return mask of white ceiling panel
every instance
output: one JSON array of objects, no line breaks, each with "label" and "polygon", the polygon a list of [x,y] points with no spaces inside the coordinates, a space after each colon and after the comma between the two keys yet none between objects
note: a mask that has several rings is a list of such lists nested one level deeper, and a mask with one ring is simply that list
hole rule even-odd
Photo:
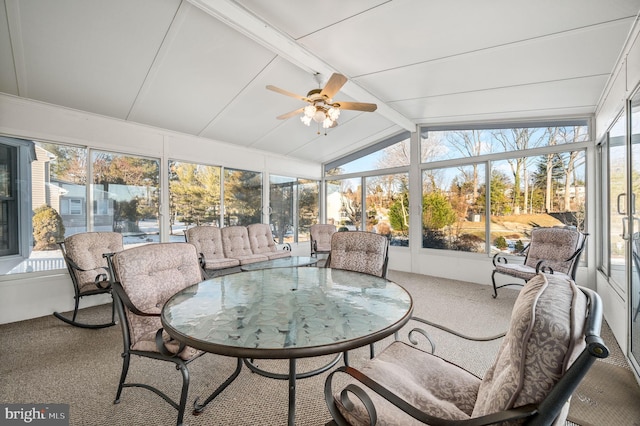
[{"label": "white ceiling panel", "polygon": [[125,118],[143,81],[177,9],[179,1],[129,0],[97,1],[55,0],[14,1],[19,16],[10,16],[18,33],[11,39],[22,42],[13,46],[17,59],[24,62],[16,64],[17,71],[26,73],[18,78],[24,84],[18,89],[21,96],[119,118]]},{"label": "white ceiling panel", "polygon": [[284,32],[294,39],[307,35],[322,29],[330,27],[336,23],[345,20],[372,9],[382,4],[390,2],[390,0],[351,0],[347,1],[341,0],[326,0],[315,2],[308,2],[296,0],[238,0],[237,2],[255,14],[264,17],[270,24]]},{"label": "white ceiling panel", "polygon": [[351,77],[355,77],[418,63],[476,51],[588,26],[617,19],[635,17],[638,10],[638,0],[614,1],[587,0],[583,1],[565,1],[545,0],[536,2],[504,0],[479,3],[475,0],[468,0],[451,2],[412,0],[387,3],[366,13],[337,23],[331,27],[302,38],[299,42],[330,63],[343,65],[339,70]]},{"label": "white ceiling panel", "polygon": [[[454,2],[418,0],[325,0],[318,2],[287,0],[0,0],[0,92],[228,143],[313,162],[327,162],[419,124],[533,119],[573,116],[588,117],[594,113],[640,10],[640,0],[489,0],[461,0]],[[318,71],[325,82],[332,72],[341,72],[350,78],[334,99],[377,103],[376,113],[342,112],[339,126],[319,136],[316,128],[303,126],[298,116],[282,121],[275,117],[306,105],[300,100],[265,89],[270,84],[303,96],[319,85],[313,75]]]},{"label": "white ceiling panel", "polygon": [[610,71],[610,64],[616,60],[620,52],[606,47],[613,45],[621,46],[626,37],[631,20],[627,19],[585,28],[560,35],[556,34],[476,52],[418,64],[362,77],[355,80],[361,85],[376,93],[385,101],[389,102],[431,96],[436,96],[528,84],[544,81],[552,81],[598,75],[607,75]]},{"label": "white ceiling panel", "polygon": [[261,71],[275,55],[267,50],[196,8],[185,3],[181,9],[181,14],[174,24],[131,114],[130,119],[162,127],[167,127],[186,133],[199,134]]},{"label": "white ceiling panel", "polygon": [[[303,101],[267,90],[266,85],[273,85],[305,97],[309,90],[317,87],[314,77],[288,62],[278,58],[272,62],[228,105],[202,133],[204,137],[216,138],[243,145],[251,146],[261,139],[266,133],[282,124],[282,120],[276,120],[277,116],[297,109],[306,105]],[[242,128],[244,132],[238,132],[238,128]],[[281,149],[275,151],[282,154]]]},{"label": "white ceiling panel", "polygon": [[403,112],[418,121],[425,122],[434,122],[440,119],[450,117],[462,117],[470,115],[483,115],[489,117],[493,114],[509,113],[521,117],[531,114],[538,116],[543,113],[548,116],[558,115],[573,115],[575,110],[595,107],[598,97],[593,95],[593,88],[605,84],[607,76],[596,76],[575,79],[502,88],[485,91],[471,92],[442,96],[429,97],[425,99],[405,101],[393,103]]}]

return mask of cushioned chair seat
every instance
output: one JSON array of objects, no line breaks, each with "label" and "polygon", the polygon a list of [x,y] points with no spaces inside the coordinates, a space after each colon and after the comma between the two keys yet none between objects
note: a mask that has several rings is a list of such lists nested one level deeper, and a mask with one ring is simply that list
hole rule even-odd
[{"label": "cushioned chair seat", "polygon": [[[584,348],[587,313],[587,296],[565,275],[541,274],[537,275],[526,284],[514,304],[510,325],[493,364],[481,380],[464,370],[433,355],[398,341],[393,343],[359,370],[365,375],[424,413],[443,419],[464,419],[478,417],[530,404],[541,403],[573,363]],[[379,425],[403,425],[422,424],[356,380],[350,379],[350,383],[362,387],[374,403]],[[369,425],[369,418],[365,407],[359,399],[355,399],[353,409],[348,409],[341,399],[341,392],[336,390],[333,394],[333,400],[340,413],[350,424]],[[555,419],[562,424],[568,411],[568,400]],[[606,347],[601,354],[607,355]]]},{"label": "cushioned chair seat", "polygon": [[[154,392],[178,411],[176,426],[182,426],[186,406],[189,383],[188,364],[204,353],[189,346],[181,345],[170,337],[163,329],[160,315],[163,307],[167,300],[179,291],[202,281],[202,274],[195,245],[187,243],[157,243],[135,247],[107,256],[112,279],[111,284],[115,294],[115,302],[121,321],[124,350],[122,354],[123,364],[115,400],[117,404],[125,387],[140,387]],[[172,400],[163,390],[150,384],[127,381],[131,355],[171,362],[182,375],[182,388],[179,401]],[[237,366],[231,377],[216,389],[209,398],[215,397],[239,374],[241,367],[241,360],[237,360]],[[160,332],[162,337],[160,343],[155,338]],[[174,380],[168,376],[160,379]]]},{"label": "cushioned chair seat", "polygon": [[493,296],[497,298],[497,289],[506,286],[523,284],[515,283],[496,285],[496,274],[500,274],[526,281],[530,280],[539,272],[558,274],[574,279],[578,263],[585,244],[587,235],[572,227],[537,227],[532,229],[530,243],[522,253],[526,254],[523,264],[510,263],[508,258],[502,253],[495,253],[493,260],[494,269],[492,273]]},{"label": "cushioned chair seat", "polygon": [[315,256],[319,253],[324,254],[331,252],[331,237],[337,230],[335,225],[327,224],[315,224],[310,226],[311,256]]},{"label": "cushioned chair seat", "polygon": [[123,251],[123,234],[112,232],[87,232],[72,235],[59,243],[74,289],[75,306],[71,320],[58,312],[54,312],[54,316],[74,326],[85,328],[102,328],[111,326],[115,324],[115,305],[112,311],[112,322],[99,324],[90,324],[77,321],[80,297],[110,293],[111,287],[106,260],[103,258],[103,254]]},{"label": "cushioned chair seat", "polygon": [[[473,411],[481,379],[461,368],[438,357],[417,349],[401,342],[395,342],[366,364],[360,371],[369,377],[380,381],[386,387],[408,402],[421,410],[445,419],[458,420],[470,418]],[[381,397],[371,391],[370,395],[378,411],[378,425],[423,425],[419,421],[390,405]],[[345,410],[338,397],[336,403],[344,416],[354,425],[369,425],[368,416],[362,405],[354,412]],[[417,370],[423,374],[416,374]]]},{"label": "cushioned chair seat", "polygon": [[[521,264],[514,264],[508,263],[506,264],[496,264],[495,268],[495,272],[511,276],[515,278],[519,278],[527,281],[535,277],[536,273],[536,268]],[[566,278],[571,278],[566,274],[561,273],[563,272],[558,272],[554,271],[554,274],[563,276]]]}]

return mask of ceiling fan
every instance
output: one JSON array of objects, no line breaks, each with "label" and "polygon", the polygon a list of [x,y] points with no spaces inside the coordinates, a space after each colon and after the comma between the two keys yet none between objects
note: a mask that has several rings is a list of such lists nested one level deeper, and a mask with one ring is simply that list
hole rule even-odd
[{"label": "ceiling fan", "polygon": [[[268,84],[266,88],[275,92],[301,100],[310,104],[275,118],[280,119],[286,119],[296,115],[302,113],[301,120],[305,125],[309,126],[312,120],[322,126],[324,129],[335,127],[341,110],[351,110],[371,112],[377,110],[377,105],[370,103],[353,102],[333,101],[333,97],[342,87],[347,82],[347,78],[343,74],[333,73],[323,89],[313,89],[308,92],[306,96],[301,96],[280,88]],[[319,81],[320,75],[316,73],[316,77]]]}]

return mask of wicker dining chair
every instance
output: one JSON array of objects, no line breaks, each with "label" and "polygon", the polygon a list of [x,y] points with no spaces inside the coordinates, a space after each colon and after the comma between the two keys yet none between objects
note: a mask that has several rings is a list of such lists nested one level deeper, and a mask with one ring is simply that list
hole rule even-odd
[{"label": "wicker dining chair", "polygon": [[[113,290],[115,305],[121,322],[123,339],[123,364],[114,404],[119,403],[124,387],[140,387],[154,392],[178,411],[177,425],[182,426],[189,387],[189,376],[188,365],[205,353],[173,340],[163,329],[160,317],[162,308],[168,299],[178,291],[202,281],[203,277],[194,244],[176,242],[151,244],[131,248],[115,254],[106,254],[112,279],[111,283]],[[127,378],[132,355],[150,359],[172,362],[182,375],[182,384],[179,402],[172,400],[167,394],[156,387],[145,383],[127,382]],[[211,398],[223,391],[240,372],[242,361],[238,359],[236,369],[229,378],[214,391]],[[173,381],[163,375],[162,379]]]},{"label": "wicker dining chair", "polygon": [[122,234],[114,232],[86,232],[72,235],[58,243],[67,267],[72,283],[74,291],[74,308],[71,319],[58,312],[52,313],[55,317],[75,327],[97,329],[115,325],[115,308],[112,303],[111,322],[96,324],[91,324],[78,320],[79,303],[81,298],[111,293],[111,285],[106,261],[103,257],[104,253],[118,252],[123,250],[123,239]]}]

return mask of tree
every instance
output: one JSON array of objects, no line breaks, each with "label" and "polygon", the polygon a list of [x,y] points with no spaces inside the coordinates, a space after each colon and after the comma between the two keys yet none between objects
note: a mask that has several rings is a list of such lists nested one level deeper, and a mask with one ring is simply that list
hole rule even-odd
[{"label": "tree", "polygon": [[38,143],[42,148],[51,153],[54,157],[50,163],[50,167],[51,177],[58,180],[79,185],[86,185],[87,181],[86,171],[87,169],[87,151],[85,148],[73,147],[49,143]]},{"label": "tree", "polygon": [[[537,147],[547,143],[549,136],[547,132],[541,132],[536,128],[511,128],[497,130],[493,132],[493,138],[501,144],[505,152],[516,151],[521,151]],[[520,208],[524,206],[526,211],[528,192],[528,179],[526,175],[527,165],[527,157],[519,157],[512,159],[508,159],[514,179],[512,195],[512,206],[514,214],[520,214]],[[524,199],[521,203],[521,195],[524,194]],[[522,182],[524,182],[524,190],[522,190]]]},{"label": "tree", "polygon": [[423,198],[423,227],[432,230],[438,230],[451,225],[456,221],[456,214],[446,196],[440,192],[432,192],[424,195]]},{"label": "tree", "polygon": [[409,223],[409,198],[408,190],[404,190],[400,195],[397,200],[392,203],[389,208],[388,216],[390,224],[393,230],[403,235],[408,235]]},{"label": "tree", "polygon": [[[508,196],[511,187],[510,186],[509,178],[503,173],[498,170],[493,169],[491,173],[490,190],[490,203],[491,215],[510,214],[510,200]],[[486,190],[481,189],[477,202],[478,206],[485,206]]]},{"label": "tree", "polygon": [[32,219],[33,233],[35,245],[33,250],[55,250],[57,247],[57,242],[64,240],[65,228],[62,219],[56,210],[49,206],[43,205],[34,211]]},{"label": "tree", "polygon": [[494,244],[499,250],[503,250],[507,248],[508,246],[507,242],[504,236],[499,236],[495,239]]}]

